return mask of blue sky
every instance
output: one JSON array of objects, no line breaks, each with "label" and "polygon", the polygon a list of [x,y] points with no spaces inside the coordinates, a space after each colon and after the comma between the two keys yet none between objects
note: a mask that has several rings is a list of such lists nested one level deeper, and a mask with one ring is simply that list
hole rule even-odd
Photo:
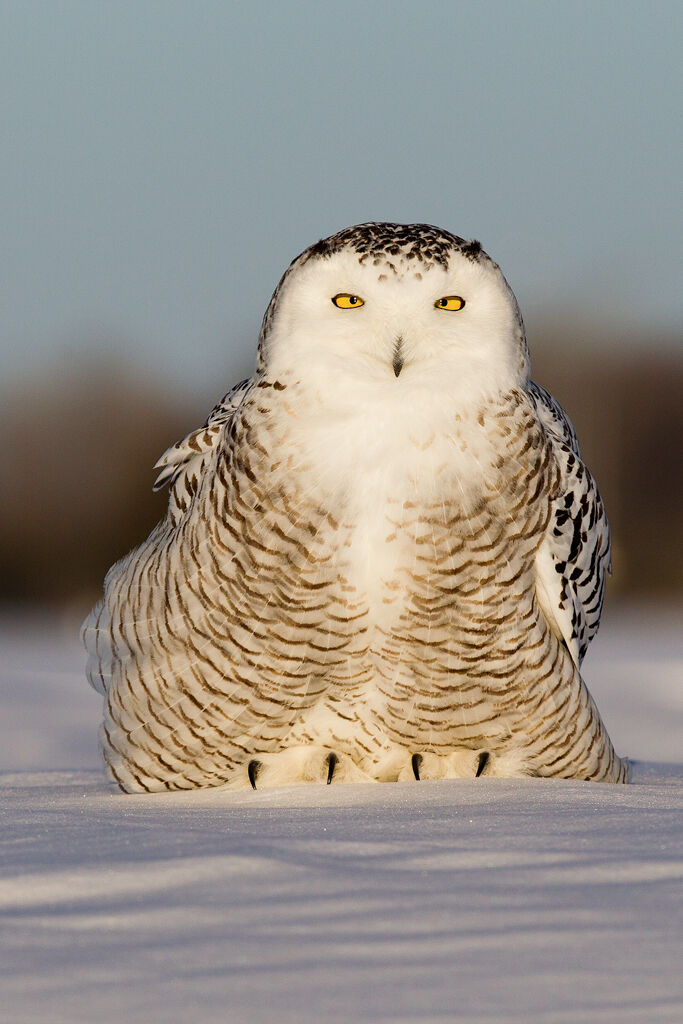
[{"label": "blue sky", "polygon": [[283,269],[302,247],[350,223],[371,219],[432,222],[481,241],[505,271],[530,324],[546,309],[561,309],[585,322],[615,320],[629,330],[670,331],[681,319],[680,255],[681,217],[680,51],[683,7],[675,2],[434,2],[228,2],[224,0],[4,2],[0,14],[2,289],[0,344],[5,380],[43,366],[55,369],[81,351],[111,349],[123,362],[181,387],[222,390],[250,363],[262,312]]}]

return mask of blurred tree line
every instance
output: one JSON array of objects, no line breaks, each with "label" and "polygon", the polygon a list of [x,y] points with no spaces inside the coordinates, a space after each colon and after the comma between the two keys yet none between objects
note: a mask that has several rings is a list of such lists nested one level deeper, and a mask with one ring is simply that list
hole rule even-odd
[{"label": "blurred tree line", "polygon": [[[152,494],[153,465],[167,447],[203,421],[213,403],[239,378],[239,372],[218,384],[215,395],[179,398],[131,370],[101,360],[78,359],[50,377],[27,381],[4,393],[0,409],[2,501],[0,505],[0,601],[6,604],[68,602],[86,609],[99,596],[105,570],[144,538],[165,512],[167,493]],[[576,335],[565,335],[557,323],[532,344],[532,375],[560,400],[577,428],[585,461],[598,480],[613,528],[614,588],[622,592],[671,596],[683,586],[681,512],[683,508],[683,471],[680,446],[683,433],[683,350],[668,339],[630,346],[576,344]]]}]

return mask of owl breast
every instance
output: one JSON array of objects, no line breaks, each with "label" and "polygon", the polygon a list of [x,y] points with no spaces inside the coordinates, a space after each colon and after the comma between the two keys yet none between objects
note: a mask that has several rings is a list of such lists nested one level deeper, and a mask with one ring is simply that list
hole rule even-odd
[{"label": "owl breast", "polygon": [[337,641],[326,674],[326,690],[320,701],[303,709],[292,729],[296,741],[355,744],[360,722],[371,751],[387,744],[429,744],[432,750],[482,741],[482,732],[510,736],[520,709],[511,690],[523,672],[524,646],[539,628],[530,580],[535,553],[548,521],[547,501],[539,501],[551,472],[540,433],[516,395],[453,418],[446,425],[415,416],[389,430],[384,422],[345,423],[336,436],[329,426],[327,444],[309,453],[299,483],[313,505],[331,514],[337,527],[331,537],[324,521],[327,555],[319,580],[331,607]]}]

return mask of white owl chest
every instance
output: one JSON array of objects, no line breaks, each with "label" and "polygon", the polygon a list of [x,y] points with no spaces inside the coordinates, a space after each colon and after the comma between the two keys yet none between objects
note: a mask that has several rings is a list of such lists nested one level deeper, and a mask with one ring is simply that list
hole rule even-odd
[{"label": "white owl chest", "polygon": [[289,467],[298,491],[330,512],[342,525],[333,542],[338,545],[334,560],[341,576],[367,608],[370,623],[387,629],[400,618],[409,592],[405,582],[422,571],[427,562],[439,562],[444,544],[444,523],[456,507],[465,517],[481,500],[498,454],[483,421],[477,416],[445,410],[429,398],[400,403],[392,396],[391,400],[363,406],[358,413],[307,404],[298,414],[292,409],[287,433],[282,442],[283,464]]}]

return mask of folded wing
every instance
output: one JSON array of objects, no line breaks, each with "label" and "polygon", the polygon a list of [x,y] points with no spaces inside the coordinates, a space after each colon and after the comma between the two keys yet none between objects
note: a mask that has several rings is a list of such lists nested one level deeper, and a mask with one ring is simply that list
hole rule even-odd
[{"label": "folded wing", "polygon": [[536,586],[539,603],[552,629],[565,643],[575,664],[579,667],[591,640],[597,631],[601,613],[607,572],[611,572],[610,555],[610,530],[604,506],[595,482],[581,459],[579,446],[573,426],[557,401],[539,385],[529,382],[528,394],[551,444],[560,473],[560,486],[552,501],[552,513],[547,532],[536,558]]}]

